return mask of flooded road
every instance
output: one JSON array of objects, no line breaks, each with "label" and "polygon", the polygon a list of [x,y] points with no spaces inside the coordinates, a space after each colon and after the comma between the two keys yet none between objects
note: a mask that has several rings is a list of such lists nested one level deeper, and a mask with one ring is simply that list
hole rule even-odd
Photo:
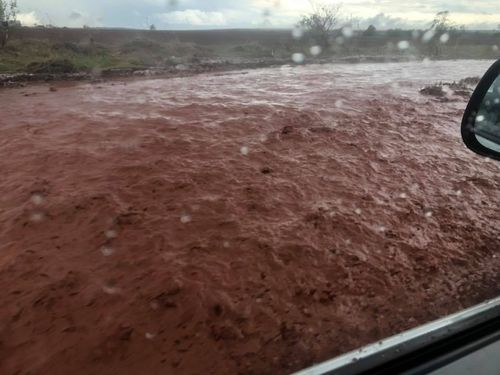
[{"label": "flooded road", "polygon": [[461,142],[459,128],[467,98],[450,94],[439,99],[419,94],[423,85],[483,75],[491,61],[445,61],[441,62],[284,67],[182,78],[57,86],[54,92],[46,85],[0,91],[0,288],[0,372],[7,374],[171,373],[284,374],[499,295],[500,216],[500,164],[473,155]]}]

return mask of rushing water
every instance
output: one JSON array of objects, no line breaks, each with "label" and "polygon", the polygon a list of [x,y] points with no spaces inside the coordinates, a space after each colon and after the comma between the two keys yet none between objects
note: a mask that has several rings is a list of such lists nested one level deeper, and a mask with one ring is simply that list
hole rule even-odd
[{"label": "rushing water", "polygon": [[67,373],[169,373],[287,373],[500,294],[498,273],[500,177],[497,164],[471,154],[460,141],[459,125],[467,99],[451,92],[441,99],[419,94],[424,85],[482,75],[490,61],[443,61],[420,63],[291,66],[171,79],[130,80],[92,84],[56,85],[56,92],[43,85],[0,91],[1,114],[0,121],[0,289],[2,348],[6,359],[0,363],[0,372]]}]

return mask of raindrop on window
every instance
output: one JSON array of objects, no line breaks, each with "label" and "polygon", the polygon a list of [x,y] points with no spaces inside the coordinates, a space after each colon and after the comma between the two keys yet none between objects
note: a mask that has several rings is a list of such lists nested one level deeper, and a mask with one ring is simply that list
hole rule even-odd
[{"label": "raindrop on window", "polygon": [[483,115],[478,115],[476,118],[476,122],[483,122],[485,118]]},{"label": "raindrop on window", "polygon": [[40,212],[36,212],[32,214],[31,213],[30,219],[31,221],[36,222],[41,222],[44,218],[44,214]]},{"label": "raindrop on window", "polygon": [[499,46],[497,45],[493,45],[492,48],[493,51],[495,52],[499,51]]},{"label": "raindrop on window", "polygon": [[242,155],[247,156],[249,153],[249,148],[246,146],[242,146],[244,147],[241,147],[240,151]]},{"label": "raindrop on window", "polygon": [[450,38],[450,35],[447,33],[445,33],[440,36],[440,42],[444,44],[448,42]]},{"label": "raindrop on window", "polygon": [[420,35],[420,31],[416,30],[413,30],[412,33],[412,38],[415,39],[419,39],[421,34]]},{"label": "raindrop on window", "polygon": [[356,208],[354,212],[358,215],[361,215],[362,214],[362,210],[360,208]]},{"label": "raindrop on window", "polygon": [[322,48],[320,46],[316,45],[310,48],[310,51],[311,55],[316,56],[320,55],[322,51]]},{"label": "raindrop on window", "polygon": [[304,54],[300,53],[295,53],[292,55],[292,59],[296,64],[300,64],[304,62],[305,58]]},{"label": "raindrop on window", "polygon": [[347,38],[351,38],[353,35],[353,29],[351,27],[347,26],[346,26],[342,28],[342,32],[343,36]]},{"label": "raindrop on window", "polygon": [[102,246],[100,250],[102,254],[106,257],[113,255],[114,251],[112,248],[106,246]]},{"label": "raindrop on window", "polygon": [[456,192],[457,197],[458,196],[462,196],[462,192],[463,191],[459,190],[457,191]]},{"label": "raindrop on window", "polygon": [[118,237],[117,236],[117,232],[114,230],[107,230],[105,233],[106,238],[110,239]]},{"label": "raindrop on window", "polygon": [[190,222],[191,222],[192,219],[190,215],[186,214],[182,215],[180,219],[181,223],[186,224]]},{"label": "raindrop on window", "polygon": [[427,218],[431,218],[433,215],[432,211],[428,211],[426,212],[425,213],[425,217]]},{"label": "raindrop on window", "polygon": [[398,45],[398,49],[403,50],[405,50],[409,48],[410,44],[408,41],[403,40],[403,41],[398,42],[397,47]]},{"label": "raindrop on window", "polygon": [[117,287],[113,286],[104,285],[103,287],[102,285],[102,290],[107,294],[112,295],[119,294],[121,291],[121,289]]},{"label": "raindrop on window", "polygon": [[31,198],[31,200],[33,204],[38,206],[42,204],[44,199],[42,198],[44,197],[39,194],[33,194]]},{"label": "raindrop on window", "polygon": [[292,31],[292,35],[294,39],[301,39],[304,33],[303,29],[299,28],[300,27],[295,27]]},{"label": "raindrop on window", "polygon": [[433,29],[432,29],[425,32],[422,37],[422,41],[425,43],[427,43],[433,38],[435,34],[435,30]]}]

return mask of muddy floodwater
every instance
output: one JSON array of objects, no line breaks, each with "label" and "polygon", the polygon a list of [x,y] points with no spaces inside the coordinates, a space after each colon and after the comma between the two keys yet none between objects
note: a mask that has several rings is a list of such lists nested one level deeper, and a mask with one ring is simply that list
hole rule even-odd
[{"label": "muddy floodwater", "polygon": [[42,85],[0,90],[0,374],[285,374],[453,312],[500,294],[500,164],[474,155],[460,142],[459,125],[468,98],[450,93],[439,99],[418,93],[424,85],[482,75],[490,61],[437,62],[286,67],[181,78],[48,86]]}]

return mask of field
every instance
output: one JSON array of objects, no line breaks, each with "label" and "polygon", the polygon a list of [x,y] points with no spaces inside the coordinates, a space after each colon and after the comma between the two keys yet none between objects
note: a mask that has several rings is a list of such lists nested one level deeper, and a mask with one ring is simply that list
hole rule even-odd
[{"label": "field", "polygon": [[[303,53],[307,62],[401,61],[429,59],[490,59],[499,58],[500,32],[488,32],[457,31],[450,34],[450,39],[444,44],[439,42],[425,43],[421,40],[422,31],[417,35],[410,31],[393,30],[366,35],[362,33],[356,33],[350,38],[343,37],[339,30],[332,35],[331,45],[316,56],[311,55],[310,47],[315,44],[305,36],[298,40],[293,38],[290,30],[224,30],[202,31],[157,31],[93,29],[41,28],[19,28],[13,30],[7,47],[0,51],[0,73],[69,74],[80,73],[94,77],[103,75],[129,75],[136,71],[147,71],[151,74],[181,75],[218,70],[225,70],[289,64],[294,53]],[[397,44],[402,41],[410,41],[409,48],[400,49]]]},{"label": "field", "polygon": [[[40,84],[0,90],[0,240],[0,374],[43,374],[286,374],[499,295],[500,165],[474,155],[462,145],[458,124],[475,81],[463,78],[480,76],[492,61],[463,60],[374,64],[331,64],[278,67],[200,75],[184,78]],[[438,96],[420,94],[425,84],[449,82]]]}]

